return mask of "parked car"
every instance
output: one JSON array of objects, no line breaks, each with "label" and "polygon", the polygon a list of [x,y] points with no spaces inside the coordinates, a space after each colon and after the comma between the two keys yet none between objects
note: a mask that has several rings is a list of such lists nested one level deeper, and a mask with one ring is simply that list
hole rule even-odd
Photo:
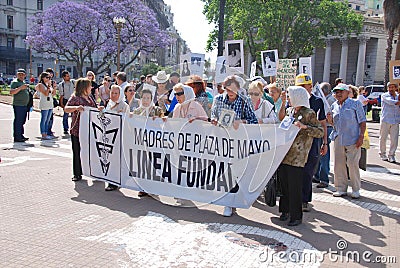
[{"label": "parked car", "polygon": [[372,108],[372,106],[381,106],[381,100],[380,96],[385,92],[385,89],[383,85],[371,85],[365,87],[366,95],[366,96],[368,100],[368,104],[367,111],[370,111]]}]

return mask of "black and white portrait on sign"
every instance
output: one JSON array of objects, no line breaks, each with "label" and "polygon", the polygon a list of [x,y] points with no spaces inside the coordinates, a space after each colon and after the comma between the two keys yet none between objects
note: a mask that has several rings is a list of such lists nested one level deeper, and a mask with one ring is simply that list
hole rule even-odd
[{"label": "black and white portrait on sign", "polygon": [[191,75],[198,75],[202,77],[204,70],[204,64],[205,54],[195,53],[191,53],[190,58],[190,65]]},{"label": "black and white portrait on sign", "polygon": [[244,57],[243,52],[244,54],[243,47],[243,40],[230,40],[225,42],[225,57],[227,61],[227,65],[229,68],[233,68],[237,71],[241,73],[245,72],[244,71]]},{"label": "black and white portrait on sign", "polygon": [[400,79],[400,66],[393,66],[393,79]]},{"label": "black and white portrait on sign", "polygon": [[232,110],[226,109],[222,109],[220,114],[218,122],[220,126],[222,126],[228,128],[232,127],[235,117],[235,112]]},{"label": "black and white portrait on sign", "polygon": [[311,79],[312,77],[311,57],[302,57],[300,58],[299,59],[299,72],[302,73],[308,74],[310,77]]},{"label": "black and white portrait on sign", "polygon": [[270,50],[266,51],[262,51],[261,53],[262,63],[263,75],[264,77],[271,76],[276,76],[277,67],[278,57],[278,51],[276,50]]},{"label": "black and white portrait on sign", "polygon": [[215,82],[218,83],[222,83],[227,76],[228,76],[227,71],[226,58],[223,56],[218,56],[217,59],[216,63]]}]

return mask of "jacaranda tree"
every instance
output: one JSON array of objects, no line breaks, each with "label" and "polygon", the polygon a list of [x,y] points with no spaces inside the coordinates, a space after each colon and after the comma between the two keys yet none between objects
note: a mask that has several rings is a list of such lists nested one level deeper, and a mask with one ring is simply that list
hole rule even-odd
[{"label": "jacaranda tree", "polygon": [[166,47],[170,42],[168,34],[161,30],[153,12],[139,0],[90,0],[80,3],[67,0],[62,2],[57,2],[42,12],[37,13],[31,20],[32,24],[26,39],[28,44],[36,51],[50,57],[62,57],[69,61],[76,63],[79,77],[83,75],[83,67],[86,63],[97,73],[104,71],[116,62],[117,50],[116,30],[113,24],[113,17],[122,17],[126,18],[126,24],[121,33],[121,53],[130,58],[121,66],[121,70],[134,61],[140,52],[149,53],[153,52],[159,47]]}]

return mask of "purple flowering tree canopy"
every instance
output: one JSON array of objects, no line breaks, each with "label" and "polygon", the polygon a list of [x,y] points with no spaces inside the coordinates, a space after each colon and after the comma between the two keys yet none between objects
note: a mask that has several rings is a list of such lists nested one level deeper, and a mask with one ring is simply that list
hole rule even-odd
[{"label": "purple flowering tree canopy", "polygon": [[113,17],[123,17],[127,21],[121,31],[121,54],[130,55],[128,61],[121,65],[121,71],[136,59],[140,52],[150,53],[159,48],[165,47],[171,42],[168,33],[161,30],[153,11],[146,6],[141,0],[88,0],[83,3],[74,2],[67,0],[52,5],[47,9],[31,18],[32,26],[27,35],[26,42],[36,51],[52,57],[63,56],[66,60],[77,63],[78,76],[82,76],[83,67],[85,63],[90,65],[91,69],[98,73],[107,69],[116,62],[117,50],[116,29],[113,23]]},{"label": "purple flowering tree canopy", "polygon": [[31,18],[32,26],[28,33],[26,40],[31,47],[38,52],[50,56],[56,57],[63,56],[67,60],[76,63],[79,76],[82,76],[82,70],[85,61],[92,61],[93,53],[103,47],[112,33],[104,31],[105,25],[101,18],[101,14],[88,6],[83,4],[70,1],[58,2],[52,5],[47,9]]}]

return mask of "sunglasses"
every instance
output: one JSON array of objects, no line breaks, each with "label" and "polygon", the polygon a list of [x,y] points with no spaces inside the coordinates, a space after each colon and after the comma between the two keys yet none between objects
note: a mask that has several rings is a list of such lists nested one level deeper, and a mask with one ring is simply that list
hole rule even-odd
[{"label": "sunglasses", "polygon": [[260,94],[261,93],[253,92],[252,92],[247,93],[251,96],[259,96]]},{"label": "sunglasses", "polygon": [[134,92],[134,90],[132,89],[130,89],[126,91],[130,92]]},{"label": "sunglasses", "polygon": [[176,96],[180,96],[184,95],[184,91],[180,91],[182,92],[177,92],[173,94]]},{"label": "sunglasses", "polygon": [[105,80],[108,82],[112,82],[112,80]]}]

